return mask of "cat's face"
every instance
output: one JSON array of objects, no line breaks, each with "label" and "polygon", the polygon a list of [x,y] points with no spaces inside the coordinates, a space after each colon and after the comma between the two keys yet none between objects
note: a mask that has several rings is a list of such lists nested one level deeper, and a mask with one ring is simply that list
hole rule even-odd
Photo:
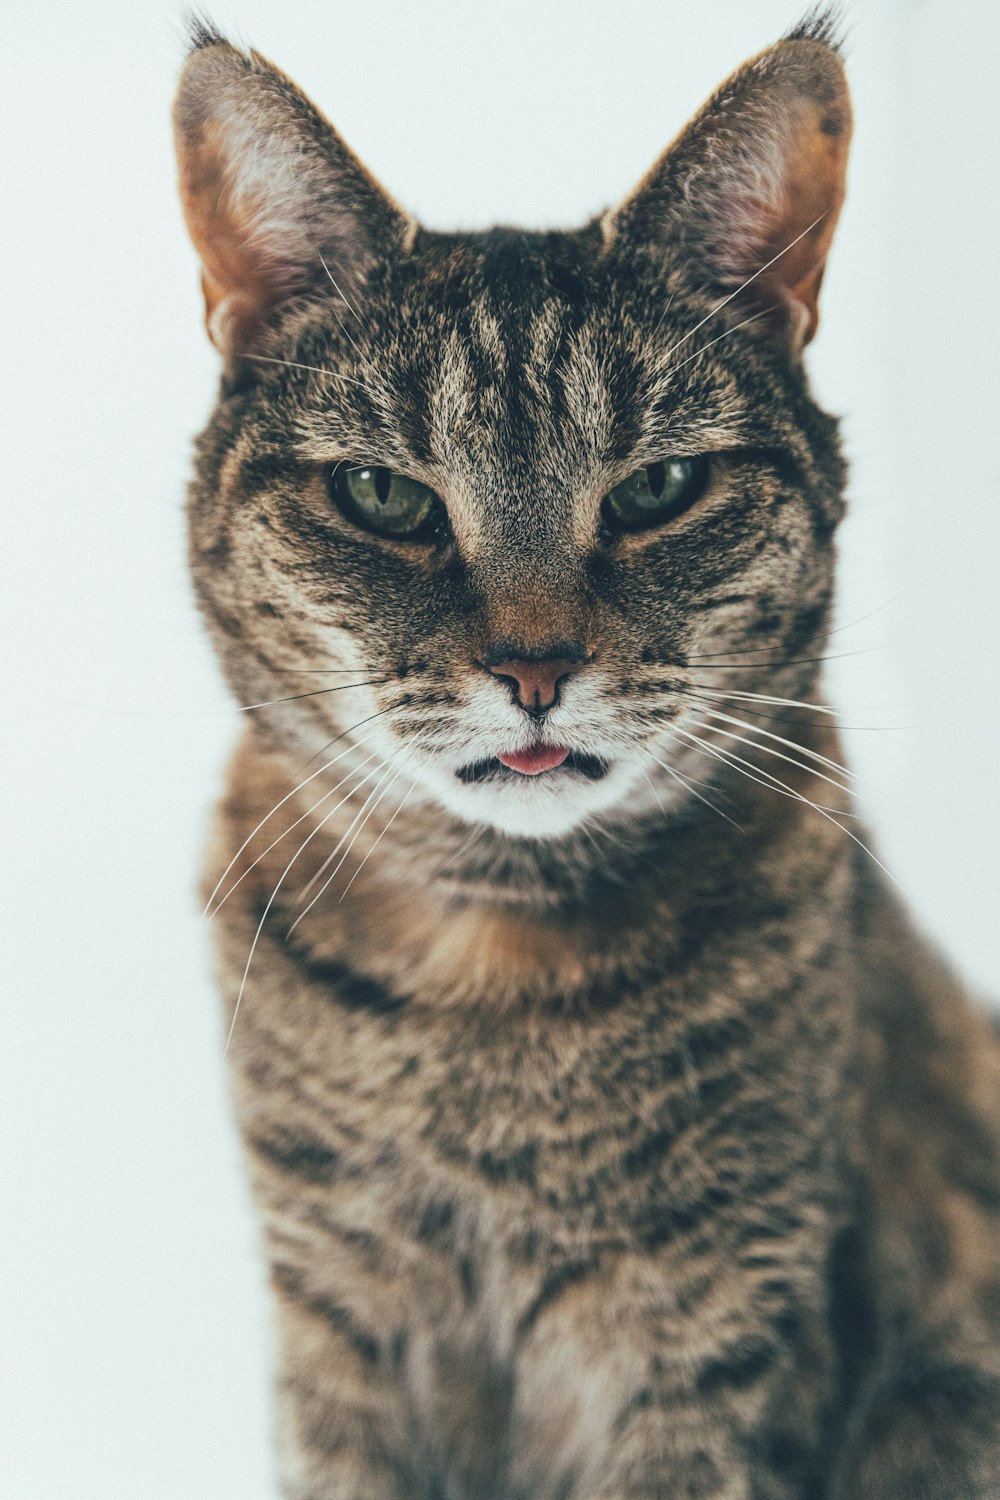
[{"label": "cat's face", "polygon": [[706,764],[698,744],[741,690],[792,698],[809,688],[826,619],[842,476],[832,424],[809,401],[796,355],[815,324],[816,291],[842,193],[849,116],[839,63],[822,38],[786,41],[740,71],[619,211],[574,233],[443,235],[420,230],[393,205],[281,75],[206,35],[189,62],[177,107],[183,192],[190,225],[205,265],[210,330],[229,361],[223,397],[202,442],[192,506],[192,551],[198,588],[233,686],[244,703],[305,695],[258,713],[258,728],[306,759],[358,744],[377,796],[431,798],[461,817],[518,836],[555,837],[607,811],[695,796]]}]

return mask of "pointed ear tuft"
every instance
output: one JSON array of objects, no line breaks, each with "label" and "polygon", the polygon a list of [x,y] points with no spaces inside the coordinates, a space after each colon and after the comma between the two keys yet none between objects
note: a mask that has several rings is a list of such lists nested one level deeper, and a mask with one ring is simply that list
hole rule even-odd
[{"label": "pointed ear tuft", "polygon": [[793,28],[785,36],[784,41],[811,41],[821,43],[835,51],[842,54],[844,50],[844,25],[842,12],[839,5],[828,5],[820,4],[811,8]]},{"label": "pointed ear tuft", "polygon": [[220,45],[229,46],[228,40],[205,14],[190,9],[185,15],[188,34],[188,52],[193,52],[209,46]]},{"label": "pointed ear tuft", "polygon": [[192,21],[192,49],[183,70],[173,111],[181,197],[189,231],[202,262],[207,326],[213,341],[227,357],[249,351],[289,300],[330,284],[326,266],[349,297],[358,291],[375,259],[400,247],[411,224],[305,96],[279,70],[254,51],[246,54],[229,45],[206,21]]},{"label": "pointed ear tuft", "polygon": [[737,296],[759,314],[760,324],[795,354],[813,336],[818,320],[818,295],[826,259],[844,197],[851,126],[850,101],[841,60],[824,35],[833,20],[825,13],[806,20],[809,35],[794,34],[747,62],[713,96],[627,200],[604,220],[605,238],[614,243],[676,246],[720,296]]}]

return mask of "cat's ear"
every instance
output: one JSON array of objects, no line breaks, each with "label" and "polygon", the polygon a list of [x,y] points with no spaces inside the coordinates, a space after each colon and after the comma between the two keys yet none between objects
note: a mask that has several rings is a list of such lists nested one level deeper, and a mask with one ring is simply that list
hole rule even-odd
[{"label": "cat's ear", "polygon": [[760,324],[795,353],[813,336],[817,325],[819,287],[845,191],[846,166],[851,130],[851,108],[843,66],[826,20],[807,25],[743,65],[711,98],[622,205],[605,216],[602,225],[609,246],[675,244],[690,258],[696,272],[721,297],[733,293],[759,316]]},{"label": "cat's ear", "polygon": [[412,223],[384,192],[324,118],[287,77],[256,52],[243,53],[203,25],[195,23],[192,49],[182,73],[173,112],[182,204],[189,231],[202,262],[207,327],[214,344],[229,357],[251,349],[284,302],[332,280],[351,299],[374,259],[402,243]]}]

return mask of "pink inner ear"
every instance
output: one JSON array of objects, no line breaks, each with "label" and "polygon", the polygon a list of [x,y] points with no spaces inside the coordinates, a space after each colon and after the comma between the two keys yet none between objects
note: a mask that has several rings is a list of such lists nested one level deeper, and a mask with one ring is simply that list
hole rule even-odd
[{"label": "pink inner ear", "polygon": [[787,307],[792,321],[792,342],[799,348],[812,338],[818,322],[818,296],[827,257],[845,194],[850,122],[844,116],[810,102],[802,108],[786,148],[784,204],[767,236],[762,262],[775,261],[760,275],[760,297],[771,298]]},{"label": "pink inner ear", "polygon": [[[230,131],[221,120],[208,120],[193,139],[184,140],[180,153],[181,195],[189,231],[202,262],[207,329],[221,351],[231,353],[265,321],[270,311],[293,294],[300,277],[296,270],[296,251],[305,259],[310,252],[303,242],[302,226],[292,219],[287,171],[279,161],[274,164],[274,193],[266,193],[266,166],[259,149],[250,148],[250,161],[236,157]],[[285,206],[284,223],[278,209]]]},{"label": "pink inner ear", "polygon": [[282,302],[311,286],[325,285],[321,255],[333,266],[342,287],[358,286],[374,256],[402,238],[410,223],[317,110],[279,70],[255,53],[245,54],[221,41],[192,52],[182,75],[173,113],[181,195],[188,227],[203,266],[207,324],[212,339],[226,355],[246,349]]}]

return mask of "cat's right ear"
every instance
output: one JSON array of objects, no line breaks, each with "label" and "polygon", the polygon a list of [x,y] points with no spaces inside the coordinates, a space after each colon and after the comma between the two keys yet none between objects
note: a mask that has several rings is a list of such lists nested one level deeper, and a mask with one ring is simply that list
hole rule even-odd
[{"label": "cat's right ear", "polygon": [[325,119],[287,77],[256,52],[244,53],[198,22],[175,102],[174,122],[181,197],[187,226],[202,262],[206,325],[213,342],[230,359],[253,351],[288,300],[332,283],[350,299],[357,295],[373,260],[403,244],[413,224],[365,169]]}]

